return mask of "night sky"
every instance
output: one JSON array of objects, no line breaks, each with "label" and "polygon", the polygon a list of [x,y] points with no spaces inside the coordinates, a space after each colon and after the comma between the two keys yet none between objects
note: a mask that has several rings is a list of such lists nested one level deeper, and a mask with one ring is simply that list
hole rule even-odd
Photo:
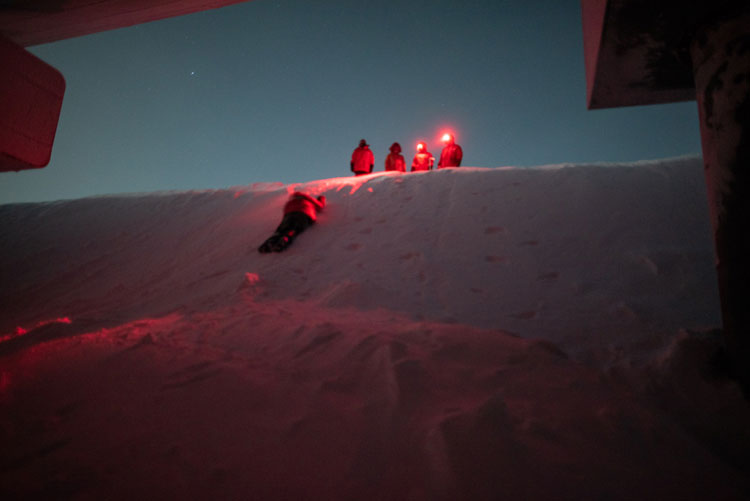
[{"label": "night sky", "polygon": [[0,174],[0,203],[51,200],[112,193],[214,188],[278,181],[288,183],[349,175],[349,159],[360,138],[366,138],[375,155],[375,171],[381,171],[390,144],[399,141],[409,165],[417,140],[424,139],[435,156],[440,154],[439,134],[452,129],[464,151],[463,165],[485,167],[642,160],[701,153],[696,102],[587,111],[580,6],[578,1],[542,0],[359,0],[256,0],[238,5],[29,48],[65,75],[67,87],[51,163],[44,169]]}]

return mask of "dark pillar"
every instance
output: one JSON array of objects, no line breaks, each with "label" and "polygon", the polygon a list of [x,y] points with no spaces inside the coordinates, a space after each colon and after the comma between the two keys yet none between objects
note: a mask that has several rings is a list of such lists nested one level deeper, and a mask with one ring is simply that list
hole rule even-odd
[{"label": "dark pillar", "polygon": [[750,394],[750,14],[746,11],[743,15],[730,17],[712,23],[699,30],[690,47],[699,112],[704,164],[717,258],[716,266],[718,278],[727,351],[733,371],[742,384],[746,394]]}]

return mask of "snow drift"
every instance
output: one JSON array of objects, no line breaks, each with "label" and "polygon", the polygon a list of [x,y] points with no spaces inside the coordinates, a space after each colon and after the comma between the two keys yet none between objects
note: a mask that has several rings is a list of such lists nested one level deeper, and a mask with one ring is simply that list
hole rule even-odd
[{"label": "snow drift", "polygon": [[[0,434],[0,492],[5,498],[41,495],[76,498],[433,499],[557,498],[741,498],[750,494],[748,451],[750,411],[737,386],[720,371],[720,320],[701,160],[682,158],[626,165],[553,166],[525,169],[464,168],[413,174],[384,173],[290,185],[264,184],[221,190],[96,197],[55,203],[0,205]],[[327,196],[328,206],[317,223],[282,254],[260,255],[255,249],[278,224],[285,199],[294,189]]]}]

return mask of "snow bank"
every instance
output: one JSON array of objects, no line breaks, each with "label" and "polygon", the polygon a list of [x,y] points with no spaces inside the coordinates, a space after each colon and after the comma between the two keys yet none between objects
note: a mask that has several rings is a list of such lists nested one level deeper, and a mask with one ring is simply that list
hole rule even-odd
[{"label": "snow bank", "polygon": [[[393,173],[323,180],[297,185],[262,184],[223,190],[102,197],[52,203],[0,206],[0,432],[6,445],[0,459],[0,483],[10,495],[65,494],[75,498],[192,497],[303,499],[424,499],[706,497],[738,498],[748,494],[748,405],[720,369],[719,312],[702,167],[696,158],[622,165],[549,166],[530,169],[465,168],[404,175]],[[317,223],[284,254],[260,255],[254,249],[276,228],[287,193],[300,189],[327,196],[328,206]]]}]

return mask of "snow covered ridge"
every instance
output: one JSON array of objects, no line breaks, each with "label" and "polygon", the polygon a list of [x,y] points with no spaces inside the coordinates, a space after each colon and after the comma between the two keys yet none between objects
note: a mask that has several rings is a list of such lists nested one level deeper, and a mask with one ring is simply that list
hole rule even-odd
[{"label": "snow covered ridge", "polygon": [[[263,286],[259,301],[294,298],[326,306],[393,310],[414,318],[508,330],[522,336],[552,340],[569,353],[602,361],[620,356],[627,344],[659,343],[682,327],[718,326],[720,322],[704,184],[698,158],[618,166],[561,166],[502,170],[466,168],[403,175],[394,173],[331,179],[290,186],[267,184],[233,189],[99,197],[53,203],[13,205],[0,207],[4,274],[3,301],[12,306],[0,321],[0,334],[50,317],[95,318],[117,312],[117,318],[160,315],[178,308],[198,308],[214,294],[233,292],[247,272],[257,275]],[[295,189],[326,195],[329,205],[317,225],[301,237],[288,252],[278,256],[259,256],[254,250],[278,224],[287,194]],[[602,330],[609,331],[606,342],[583,342]]]},{"label": "snow covered ridge", "polygon": [[[52,203],[0,205],[0,498],[54,495],[85,498],[427,499],[632,499],[636,497],[740,499],[750,494],[748,403],[715,365],[720,319],[702,164],[696,157],[622,165],[552,166],[516,169],[464,168],[413,174],[379,173],[285,186],[269,183],[231,189],[97,197]],[[327,197],[328,204],[319,221],[282,254],[260,255],[255,249],[277,226],[287,194],[298,189]]]}]

